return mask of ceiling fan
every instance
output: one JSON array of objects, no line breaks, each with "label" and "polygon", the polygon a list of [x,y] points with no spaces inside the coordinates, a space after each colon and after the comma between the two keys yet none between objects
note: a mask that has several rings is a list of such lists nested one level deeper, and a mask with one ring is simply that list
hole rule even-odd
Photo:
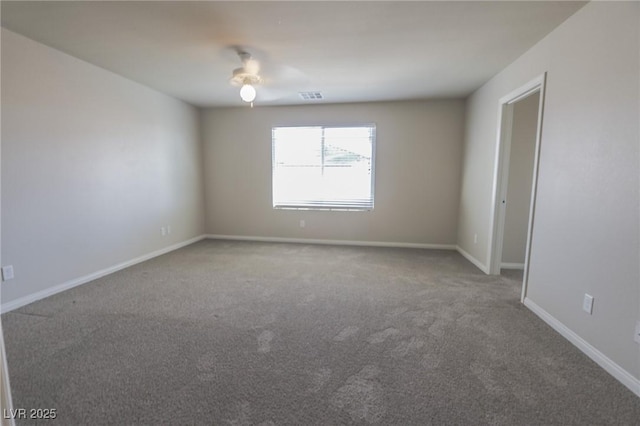
[{"label": "ceiling fan", "polygon": [[247,49],[239,46],[232,46],[231,48],[238,56],[242,64],[242,66],[233,70],[230,80],[231,85],[235,87],[240,87],[240,96],[242,100],[252,106],[258,94],[255,87],[260,86],[260,100],[274,100],[287,96],[298,89],[305,87],[308,83],[308,79],[302,72],[295,68],[287,66],[275,64],[266,59],[266,55],[262,54],[260,60],[251,55]]},{"label": "ceiling fan", "polygon": [[233,86],[240,87],[240,95],[243,101],[250,103],[253,107],[253,101],[255,100],[257,92],[254,86],[262,84],[263,78],[259,75],[260,69],[260,64],[256,59],[252,58],[250,54],[240,48],[236,48],[236,51],[242,63],[242,67],[234,69],[230,82]]}]

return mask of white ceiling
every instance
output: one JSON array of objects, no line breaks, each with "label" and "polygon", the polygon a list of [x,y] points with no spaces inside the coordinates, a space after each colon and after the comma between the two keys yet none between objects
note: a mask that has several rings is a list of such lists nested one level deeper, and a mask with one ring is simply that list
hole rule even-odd
[{"label": "white ceiling", "polygon": [[327,103],[467,96],[583,6],[585,2],[549,1],[519,2],[362,2],[239,2],[134,1],[122,2],[1,2],[1,26],[197,106],[229,106],[242,104],[237,89],[230,86],[231,71],[241,63],[229,46],[242,45],[264,64],[263,74],[271,79],[258,89],[257,104],[299,104],[319,101],[303,101],[296,92],[307,90],[322,92]]}]

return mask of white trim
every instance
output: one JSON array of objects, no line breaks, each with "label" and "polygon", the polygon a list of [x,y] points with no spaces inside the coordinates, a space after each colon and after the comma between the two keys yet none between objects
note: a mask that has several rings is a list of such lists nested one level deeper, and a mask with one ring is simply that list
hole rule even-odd
[{"label": "white trim", "polygon": [[492,221],[490,227],[488,252],[489,256],[489,274],[500,274],[503,245],[505,213],[503,200],[506,199],[509,159],[513,106],[517,102],[539,91],[538,117],[534,156],[534,167],[532,179],[531,195],[527,232],[527,237],[521,298],[523,304],[527,293],[528,281],[536,198],[541,139],[546,87],[546,72],[499,99],[498,121],[491,212]]},{"label": "white trim", "polygon": [[17,299],[0,305],[0,312],[5,313],[61,292],[89,282],[134,265],[151,259],[194,243],[206,238],[203,234],[199,236],[170,246],[112,266],[81,277],[66,282]]},{"label": "white trim", "polygon": [[579,349],[601,367],[638,396],[640,397],[640,380],[617,364],[570,329],[530,299],[525,297],[524,304],[527,307],[556,331]]},{"label": "white trim", "polygon": [[460,254],[486,274],[489,274],[489,268],[484,264],[474,257],[469,253],[459,246],[456,246],[456,249]]},{"label": "white trim", "polygon": [[456,246],[452,244],[430,244],[414,243],[392,242],[367,241],[349,240],[338,240],[318,239],[296,238],[270,237],[254,236],[230,235],[208,234],[204,237],[211,239],[245,241],[265,242],[286,243],[316,244],[323,245],[337,245],[354,246],[377,247],[402,248],[432,249],[451,250],[455,250]]},{"label": "white trim", "polygon": [[524,270],[525,266],[525,264],[523,263],[514,263],[504,262],[500,264],[501,269],[507,269]]},{"label": "white trim", "polygon": [[514,90],[500,99],[500,103],[503,104],[505,103],[510,104],[515,103],[523,99],[536,92],[539,88],[544,82],[546,77],[546,71],[533,79],[527,83]]},{"label": "white trim", "polygon": [[542,138],[542,133],[544,118],[544,107],[546,95],[546,71],[541,77],[539,89],[538,121],[536,131],[536,142],[534,154],[534,165],[530,203],[529,219],[528,223],[523,280],[521,295],[521,303],[525,300],[527,293],[529,278],[529,272],[531,256],[533,229],[535,219],[536,203],[540,158],[540,154]]}]

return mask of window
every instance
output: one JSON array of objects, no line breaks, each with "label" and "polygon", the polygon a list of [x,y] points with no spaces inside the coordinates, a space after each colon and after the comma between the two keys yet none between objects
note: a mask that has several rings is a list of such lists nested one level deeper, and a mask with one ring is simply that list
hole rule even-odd
[{"label": "window", "polygon": [[348,127],[273,127],[272,132],[272,162],[273,208],[357,210],[372,210],[374,203],[374,182],[373,178],[375,125]]}]

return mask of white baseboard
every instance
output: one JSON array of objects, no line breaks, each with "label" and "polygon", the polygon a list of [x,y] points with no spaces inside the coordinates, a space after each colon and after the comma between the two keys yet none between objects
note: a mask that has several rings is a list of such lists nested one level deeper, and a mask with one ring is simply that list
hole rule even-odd
[{"label": "white baseboard", "polygon": [[134,265],[148,260],[194,243],[206,238],[203,234],[199,236],[147,254],[112,266],[98,271],[66,282],[17,299],[0,305],[0,313],[5,313],[45,298],[61,292],[86,283]]},{"label": "white baseboard", "polygon": [[459,246],[454,247],[460,254],[477,267],[483,272],[488,275],[490,272],[488,267],[470,254]]},{"label": "white baseboard", "polygon": [[335,240],[317,239],[295,238],[268,237],[252,236],[207,234],[205,238],[214,239],[244,241],[288,243],[314,244],[327,245],[336,245],[355,246],[376,247],[403,248],[433,249],[455,250],[455,245],[449,244],[429,244],[413,243],[391,242],[364,241],[352,240]]},{"label": "white baseboard", "polygon": [[527,307],[550,326],[584,353],[601,367],[638,396],[640,397],[640,379],[635,377],[613,361],[574,332],[530,299],[525,297],[524,304]]},{"label": "white baseboard", "polygon": [[524,270],[524,263],[501,263],[501,269],[507,269]]}]

